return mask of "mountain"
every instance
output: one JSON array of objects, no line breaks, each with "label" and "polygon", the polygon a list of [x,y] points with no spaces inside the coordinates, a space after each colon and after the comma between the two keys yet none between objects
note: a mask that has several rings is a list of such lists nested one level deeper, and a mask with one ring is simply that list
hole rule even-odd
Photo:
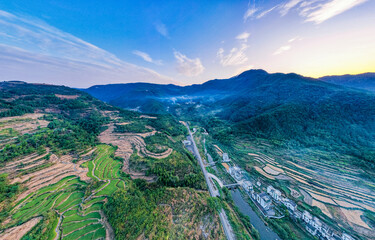
[{"label": "mountain", "polygon": [[364,74],[352,75],[331,76],[327,76],[319,78],[319,80],[339,85],[355,88],[362,89],[370,91],[375,92],[375,73],[362,73]]},{"label": "mountain", "polygon": [[[182,87],[171,85],[160,85],[139,83],[96,86],[83,90],[118,107],[137,109],[144,112],[170,113],[180,118],[201,121],[207,129],[215,134],[216,138],[223,142],[233,141],[237,136],[246,136],[251,139],[262,138],[275,142],[282,142],[284,146],[291,145],[301,145],[305,147],[317,146],[327,151],[335,151],[356,156],[355,164],[375,170],[375,95],[369,92],[337,85],[295,74],[270,74],[263,70],[250,70],[229,79],[214,80],[201,84]],[[216,129],[213,125],[213,118],[221,120],[222,124]]]}]

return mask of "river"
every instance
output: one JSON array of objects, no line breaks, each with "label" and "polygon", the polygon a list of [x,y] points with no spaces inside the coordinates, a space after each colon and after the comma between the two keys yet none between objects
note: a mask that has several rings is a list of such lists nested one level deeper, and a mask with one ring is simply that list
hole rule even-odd
[{"label": "river", "polygon": [[266,226],[262,220],[249,205],[243,198],[239,190],[235,189],[236,190],[231,190],[231,195],[232,193],[233,200],[236,205],[242,213],[250,217],[251,224],[259,231],[260,236],[262,240],[280,240],[280,237],[268,227]]}]

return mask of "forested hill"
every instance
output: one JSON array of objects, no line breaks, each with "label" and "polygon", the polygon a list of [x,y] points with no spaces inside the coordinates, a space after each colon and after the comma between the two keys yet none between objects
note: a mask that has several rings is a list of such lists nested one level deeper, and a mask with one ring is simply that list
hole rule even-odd
[{"label": "forested hill", "polygon": [[319,78],[319,80],[339,85],[366,90],[370,91],[375,92],[375,73],[362,73],[364,74],[352,75],[332,76],[328,76]]},{"label": "forested hill", "polygon": [[[169,112],[181,118],[188,118],[206,122],[206,128],[212,131],[221,142],[228,142],[240,135],[249,138],[262,138],[288,145],[323,148],[324,150],[344,153],[356,157],[355,163],[370,169],[375,169],[375,95],[367,91],[341,86],[294,74],[270,74],[262,70],[251,70],[229,79],[209,81],[203,84],[184,87],[178,87],[173,85],[135,84],[96,86],[90,88],[85,91],[99,98],[106,95],[106,101],[123,108],[131,108],[146,112]],[[222,121],[215,129],[213,118]]]}]

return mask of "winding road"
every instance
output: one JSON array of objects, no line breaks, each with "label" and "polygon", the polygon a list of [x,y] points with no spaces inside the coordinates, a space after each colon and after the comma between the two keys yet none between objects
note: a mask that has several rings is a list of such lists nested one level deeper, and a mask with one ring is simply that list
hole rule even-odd
[{"label": "winding road", "polygon": [[[183,122],[183,123],[188,130],[191,142],[192,142],[194,154],[196,158],[197,158],[205,178],[206,182],[207,183],[209,192],[212,197],[216,197],[219,196],[219,192],[213,187],[212,182],[210,179],[209,173],[207,171],[203,163],[202,159],[200,155],[194,139],[189,127],[188,123]],[[224,210],[222,209],[221,209],[219,214],[220,220],[224,230],[225,235],[228,240],[232,240],[236,239],[231,226],[229,222],[226,214]]]}]

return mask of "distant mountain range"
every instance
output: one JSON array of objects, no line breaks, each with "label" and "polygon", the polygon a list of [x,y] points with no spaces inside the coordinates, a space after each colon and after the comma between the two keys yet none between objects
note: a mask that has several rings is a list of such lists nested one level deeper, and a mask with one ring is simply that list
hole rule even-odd
[{"label": "distant mountain range", "polygon": [[145,112],[160,113],[166,112],[169,104],[181,103],[185,103],[193,101],[208,102],[216,102],[223,99],[230,100],[241,98],[257,97],[263,96],[268,105],[270,101],[280,102],[299,100],[312,100],[321,97],[329,92],[342,91],[348,91],[355,92],[355,90],[344,87],[356,88],[362,90],[375,91],[375,73],[368,73],[357,75],[329,76],[316,79],[304,77],[296,74],[282,74],[280,73],[270,74],[263,70],[249,70],[237,76],[228,79],[214,80],[208,81],[202,84],[198,84],[184,87],[173,85],[162,85],[146,83],[113,84],[103,85],[98,85],[82,90],[90,94],[99,99],[120,107],[135,109]]},{"label": "distant mountain range", "polygon": [[[352,156],[356,156],[358,164],[375,170],[375,94],[367,90],[371,90],[374,82],[374,73],[370,73],[352,76],[348,75],[327,77],[316,79],[305,77],[295,74],[270,74],[263,70],[250,70],[229,79],[213,80],[200,84],[183,87],[172,85],[161,85],[144,83],[116,84],[95,86],[82,90],[95,97],[117,106],[152,113],[169,113],[182,118],[196,120],[206,124],[205,128],[214,132],[216,138],[224,142],[230,141],[231,137],[246,136],[253,138],[263,138],[272,141],[281,141],[287,144],[295,144],[310,147],[317,146],[329,151],[341,152]],[[212,119],[217,119],[225,123],[217,127]]]},{"label": "distant mountain range", "polygon": [[328,76],[327,76],[320,78],[319,79],[319,80],[339,85],[355,88],[362,89],[370,91],[375,92],[375,73],[362,73],[364,74],[352,75]]}]

